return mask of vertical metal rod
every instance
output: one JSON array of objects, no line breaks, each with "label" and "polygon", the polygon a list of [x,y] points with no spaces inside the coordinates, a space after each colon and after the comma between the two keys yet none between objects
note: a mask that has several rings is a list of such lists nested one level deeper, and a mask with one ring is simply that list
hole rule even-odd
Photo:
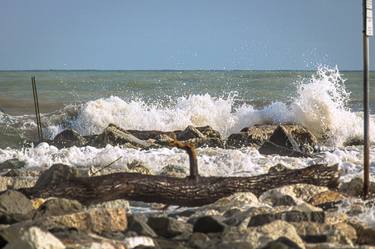
[{"label": "vertical metal rod", "polygon": [[363,97],[364,119],[364,150],[363,154],[364,174],[363,197],[365,200],[368,196],[369,192],[369,163],[370,157],[369,153],[370,145],[369,136],[370,132],[369,113],[369,39],[366,33],[367,23],[367,17],[366,10],[367,12],[366,0],[363,0]]},{"label": "vertical metal rod", "polygon": [[41,122],[39,106],[38,96],[37,91],[35,79],[35,77],[34,75],[31,79],[32,81],[32,85],[34,101],[34,105],[36,117],[37,125],[38,135],[39,141],[40,143],[43,139],[42,129]]}]

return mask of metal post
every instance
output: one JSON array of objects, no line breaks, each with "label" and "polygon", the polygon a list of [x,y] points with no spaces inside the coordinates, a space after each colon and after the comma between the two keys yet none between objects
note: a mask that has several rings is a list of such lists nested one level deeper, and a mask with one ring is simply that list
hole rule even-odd
[{"label": "metal post", "polygon": [[364,119],[364,150],[363,157],[364,171],[364,175],[363,196],[365,200],[368,196],[369,192],[369,170],[370,152],[369,154],[370,147],[370,143],[369,136],[370,132],[369,111],[369,36],[372,36],[372,0],[363,0],[363,97]]},{"label": "metal post", "polygon": [[34,104],[35,111],[37,124],[38,136],[39,141],[37,142],[41,142],[43,139],[42,128],[40,115],[39,104],[37,91],[35,79],[35,76],[34,76],[31,78],[32,82],[32,88],[33,92]]}]

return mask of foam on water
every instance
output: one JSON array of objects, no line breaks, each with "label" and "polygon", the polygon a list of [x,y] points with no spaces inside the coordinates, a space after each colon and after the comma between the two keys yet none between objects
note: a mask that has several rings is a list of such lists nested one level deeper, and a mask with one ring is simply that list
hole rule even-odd
[{"label": "foam on water", "polygon": [[347,139],[361,137],[363,120],[359,113],[351,112],[347,105],[350,93],[345,90],[344,82],[337,68],[320,67],[310,79],[304,79],[296,83],[296,92],[290,96],[290,103],[276,102],[259,109],[247,104],[235,107],[234,105],[236,94],[230,94],[225,97],[214,97],[207,94],[183,96],[176,99],[174,103],[167,106],[160,105],[157,101],[153,104],[147,104],[141,100],[126,101],[116,96],[89,101],[79,106],[77,115],[70,115],[63,125],[59,123],[51,124],[47,131],[51,138],[65,128],[69,127],[78,130],[82,135],[99,134],[110,123],[114,123],[125,129],[152,130],[161,130],[165,131],[183,129],[189,125],[200,126],[209,125],[226,136],[239,131],[243,128],[257,124],[294,122],[302,124],[319,137],[328,135],[330,145],[341,146]]}]

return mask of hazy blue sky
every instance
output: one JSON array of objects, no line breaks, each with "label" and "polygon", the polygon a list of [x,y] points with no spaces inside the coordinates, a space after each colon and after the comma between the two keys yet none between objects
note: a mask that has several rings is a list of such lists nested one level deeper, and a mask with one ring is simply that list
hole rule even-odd
[{"label": "hazy blue sky", "polygon": [[[332,65],[338,65],[340,69],[362,69],[362,41],[361,0],[355,0],[214,0],[158,0],[136,0],[132,1],[120,0],[62,0],[0,0],[0,70],[13,69],[311,69],[320,63]],[[375,65],[375,43],[371,53],[372,65]]]}]

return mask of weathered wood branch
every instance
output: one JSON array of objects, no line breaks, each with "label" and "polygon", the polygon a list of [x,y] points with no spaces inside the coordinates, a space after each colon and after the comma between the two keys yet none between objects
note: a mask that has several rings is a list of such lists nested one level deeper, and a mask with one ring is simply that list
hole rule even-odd
[{"label": "weathered wood branch", "polygon": [[301,183],[332,187],[337,187],[339,177],[338,166],[315,165],[301,169],[283,171],[249,177],[200,177],[198,182],[194,181],[189,178],[177,178],[165,176],[157,176],[145,175],[134,173],[117,173],[106,175],[90,177],[75,177],[72,168],[58,163],[41,175],[35,187],[20,190],[29,197],[61,197],[71,199],[75,199],[85,204],[95,203],[119,199],[123,199],[148,202],[157,202],[171,205],[188,206],[199,206],[211,203],[223,197],[228,196],[236,192],[251,192],[259,196],[262,193],[270,189],[286,185]]}]

